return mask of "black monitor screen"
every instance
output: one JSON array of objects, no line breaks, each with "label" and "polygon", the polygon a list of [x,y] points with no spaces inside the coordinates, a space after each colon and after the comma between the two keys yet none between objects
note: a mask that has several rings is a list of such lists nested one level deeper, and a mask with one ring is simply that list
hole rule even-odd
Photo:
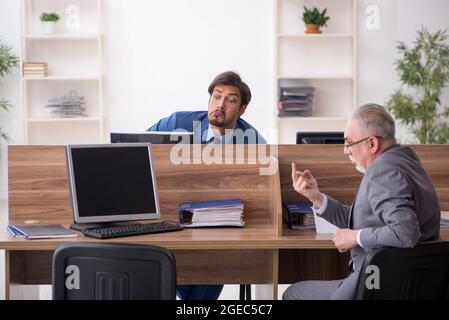
[{"label": "black monitor screen", "polygon": [[76,222],[99,222],[152,219],[160,217],[155,177],[151,159],[151,146],[147,144],[132,144],[128,145],[122,144],[109,145],[85,145],[75,146],[70,144],[67,148],[67,152],[69,167],[69,176],[74,214]]},{"label": "black monitor screen", "polygon": [[147,131],[148,132],[134,133],[128,133],[110,132],[110,143],[142,143],[165,144],[175,144],[180,143],[189,144],[193,142],[193,132],[187,132],[181,131],[169,132]]},{"label": "black monitor screen", "polygon": [[344,145],[344,132],[297,132],[296,137],[296,143],[299,144],[339,144]]}]

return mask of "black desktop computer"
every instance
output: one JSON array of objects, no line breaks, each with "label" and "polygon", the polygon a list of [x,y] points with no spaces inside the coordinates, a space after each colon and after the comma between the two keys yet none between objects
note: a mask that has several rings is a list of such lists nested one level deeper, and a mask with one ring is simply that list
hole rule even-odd
[{"label": "black desktop computer", "polygon": [[344,132],[296,132],[296,143],[299,144],[339,144],[343,145],[345,141],[344,140]]},{"label": "black desktop computer", "polygon": [[156,131],[147,131],[143,132],[134,133],[128,132],[110,132],[110,143],[142,143],[165,144],[175,144],[180,143],[185,144],[189,144],[193,143],[193,132],[181,131],[166,132]]},{"label": "black desktop computer", "polygon": [[135,220],[159,219],[161,216],[157,190],[156,179],[152,157],[151,143],[116,143],[118,144],[68,145],[66,149],[68,168],[68,175],[74,222],[69,228],[81,231],[88,236],[99,238],[109,238],[181,230],[179,222],[165,222],[141,224]]}]

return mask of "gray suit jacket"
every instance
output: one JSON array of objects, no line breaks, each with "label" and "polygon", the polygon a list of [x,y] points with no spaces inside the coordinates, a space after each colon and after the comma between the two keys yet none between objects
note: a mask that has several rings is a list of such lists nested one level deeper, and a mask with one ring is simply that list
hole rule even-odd
[{"label": "gray suit jacket", "polygon": [[394,247],[413,247],[417,242],[435,240],[439,239],[440,221],[440,209],[436,193],[429,178],[416,154],[412,149],[398,145],[393,145],[374,161],[367,170],[362,180],[355,200],[351,208],[328,196],[328,204],[326,209],[320,216],[341,228],[361,229],[360,240],[363,247],[357,246],[351,250],[351,260],[354,264],[356,271],[360,271],[367,253],[374,248],[385,246]]}]

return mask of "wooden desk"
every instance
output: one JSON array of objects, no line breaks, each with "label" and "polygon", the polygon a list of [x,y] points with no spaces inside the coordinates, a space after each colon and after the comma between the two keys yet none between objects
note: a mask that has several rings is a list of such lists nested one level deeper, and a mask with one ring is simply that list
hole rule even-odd
[{"label": "wooden desk", "polygon": [[[257,164],[256,148],[246,149],[247,154],[242,157],[237,156],[236,148],[231,145],[232,154],[227,153],[217,156],[217,164],[203,164],[192,151],[188,159],[191,164],[175,165],[170,160],[171,145],[153,145],[153,154],[162,220],[178,220],[177,209],[180,203],[191,201],[240,197],[245,205],[244,215],[246,223],[245,228],[224,228],[186,229],[180,232],[138,236],[108,240],[101,242],[122,242],[160,245],[173,250],[177,263],[178,284],[240,283],[277,284],[277,255],[276,240],[280,229],[281,209],[280,192],[277,159],[271,158],[277,174],[271,175],[260,175],[258,170],[269,165]],[[8,151],[9,187],[9,213],[10,223],[21,223],[29,219],[38,219],[42,223],[61,223],[67,226],[73,221],[67,182],[67,172],[64,146],[10,146]],[[58,244],[68,241],[101,241],[90,238],[41,240],[27,241],[13,238],[2,229],[0,236],[0,247],[6,249],[6,287],[13,283],[28,284],[51,283],[51,253]],[[194,148],[199,148],[199,152],[211,152],[211,146],[186,146]]]},{"label": "wooden desk", "polygon": [[[245,148],[244,158],[236,157],[236,146],[232,155],[222,154],[222,164],[194,164],[174,165],[169,160],[171,145],[153,145],[153,151],[161,209],[163,219],[177,219],[177,209],[179,202],[240,197],[245,205],[245,216],[246,226],[242,228],[221,228],[187,229],[180,232],[112,239],[100,242],[120,242],[161,245],[174,251],[177,263],[178,284],[209,284],[216,283],[239,284],[272,284],[273,298],[277,297],[277,283],[289,283],[304,279],[330,279],[345,276],[348,255],[338,255],[329,235],[318,235],[313,231],[290,231],[282,222],[281,199],[291,200],[300,198],[291,188],[291,162],[295,161],[300,168],[309,168],[317,178],[322,191],[351,203],[361,178],[343,154],[340,146],[286,145],[271,149],[279,161],[272,157],[270,164],[280,169],[273,175],[260,175],[259,169],[269,166],[257,162],[258,155],[251,147]],[[42,223],[61,223],[67,226],[72,222],[70,201],[67,184],[67,172],[63,146],[10,146],[8,150],[9,198],[9,223],[21,223],[28,219],[38,219]],[[10,286],[25,284],[43,284],[51,282],[51,259],[53,250],[61,243],[71,241],[81,242],[98,240],[81,236],[75,239],[27,240],[13,239],[2,226],[0,230],[0,248],[6,250],[6,297],[10,298]],[[415,146],[436,187],[443,209],[449,209],[449,194],[447,184],[449,176],[449,146]],[[442,235],[449,240],[449,232]],[[191,155],[191,164],[196,159]],[[202,146],[203,153],[208,146]]]},{"label": "wooden desk", "polygon": [[[295,162],[299,170],[309,169],[317,179],[321,191],[347,203],[351,204],[359,186],[362,176],[354,167],[343,153],[343,146],[333,145],[278,145],[278,154],[280,173],[281,197],[283,201],[289,201],[301,199],[291,186],[291,163]],[[290,230],[284,225],[282,235],[283,248],[286,248],[284,239],[290,239],[292,243],[291,249],[280,249],[279,254],[280,263],[279,268],[279,283],[291,283],[302,280],[317,279],[335,279],[343,277],[347,274],[347,267],[348,255],[341,255],[335,250],[312,250],[316,248],[322,248],[327,245],[326,241],[312,242],[314,247],[308,247],[309,242],[302,243],[303,231]],[[411,145],[412,149],[418,154],[436,189],[442,210],[449,210],[449,145]],[[442,229],[441,238],[449,240],[449,229]],[[294,244],[298,240],[298,245],[295,250]]]}]

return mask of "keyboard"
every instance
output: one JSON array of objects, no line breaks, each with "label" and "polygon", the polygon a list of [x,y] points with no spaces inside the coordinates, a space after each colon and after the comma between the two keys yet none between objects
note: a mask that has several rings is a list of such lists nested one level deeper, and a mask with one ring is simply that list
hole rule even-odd
[{"label": "keyboard", "polygon": [[89,229],[82,231],[83,234],[87,236],[101,239],[122,237],[157,233],[176,231],[184,229],[178,223],[174,222],[161,222],[157,223],[135,224],[120,226]]}]

